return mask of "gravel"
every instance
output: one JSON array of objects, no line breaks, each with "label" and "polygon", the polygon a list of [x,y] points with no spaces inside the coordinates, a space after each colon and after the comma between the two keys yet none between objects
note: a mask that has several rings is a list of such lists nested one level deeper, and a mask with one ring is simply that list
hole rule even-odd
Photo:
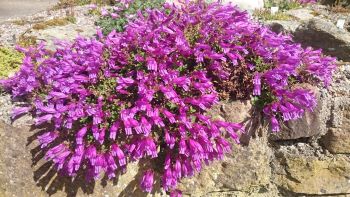
[{"label": "gravel", "polygon": [[[62,18],[66,17],[69,13],[73,13],[76,20],[75,25],[81,28],[94,26],[97,16],[89,14],[88,4],[85,6],[78,6],[76,7],[57,10],[54,11],[52,10],[43,11],[33,15],[25,17],[20,18],[16,17],[17,18],[11,18],[4,22],[0,23],[0,45],[14,46],[16,42],[20,35],[26,33],[26,35],[36,34],[41,31],[32,30],[32,27],[34,24],[56,18]],[[18,24],[18,22],[23,23],[24,24]]]}]

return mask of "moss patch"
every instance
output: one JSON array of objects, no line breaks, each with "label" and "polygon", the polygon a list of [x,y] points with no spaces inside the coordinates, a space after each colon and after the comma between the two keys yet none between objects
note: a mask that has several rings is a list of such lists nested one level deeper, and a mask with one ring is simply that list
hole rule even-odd
[{"label": "moss patch", "polygon": [[9,74],[16,72],[20,66],[22,62],[22,60],[24,56],[23,54],[13,49],[6,47],[0,47],[0,78],[3,78],[9,76]]},{"label": "moss patch", "polygon": [[20,26],[22,26],[28,23],[29,23],[29,21],[22,19],[18,19],[20,20],[15,20],[11,22],[14,24]]}]

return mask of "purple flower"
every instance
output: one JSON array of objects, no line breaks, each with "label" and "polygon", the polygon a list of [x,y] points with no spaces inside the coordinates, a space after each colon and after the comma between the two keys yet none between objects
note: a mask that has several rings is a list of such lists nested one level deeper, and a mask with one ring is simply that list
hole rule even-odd
[{"label": "purple flower", "polygon": [[275,116],[272,116],[270,122],[272,130],[272,131],[276,132],[280,130],[279,123]]},{"label": "purple flower", "polygon": [[46,133],[45,133],[37,137],[41,145],[41,148],[43,148],[47,146],[52,142],[58,137],[58,134],[55,132],[48,132]]},{"label": "purple flower", "polygon": [[182,192],[179,190],[175,190],[170,193],[170,197],[182,197]]},{"label": "purple flower", "polygon": [[254,85],[253,95],[257,95],[257,96],[261,95],[261,78],[260,74],[256,74],[254,77],[253,83]]},{"label": "purple flower", "polygon": [[152,170],[148,170],[144,172],[140,185],[143,191],[151,193],[150,192],[152,191],[154,179],[154,172]]},{"label": "purple flower", "polygon": [[27,113],[33,108],[30,107],[18,107],[14,109],[13,108],[12,115],[11,117],[14,118],[22,114]]},{"label": "purple flower", "polygon": [[150,70],[157,71],[158,67],[157,63],[154,58],[147,58],[147,66],[148,70]]},{"label": "purple flower", "polygon": [[35,119],[35,125],[41,125],[42,123],[50,121],[53,117],[53,115],[49,114],[42,116]]},{"label": "purple flower", "polygon": [[111,151],[111,155],[118,158],[119,160],[119,165],[122,166],[126,165],[126,159],[124,153],[119,147],[119,146],[115,144],[113,145],[112,146]]}]

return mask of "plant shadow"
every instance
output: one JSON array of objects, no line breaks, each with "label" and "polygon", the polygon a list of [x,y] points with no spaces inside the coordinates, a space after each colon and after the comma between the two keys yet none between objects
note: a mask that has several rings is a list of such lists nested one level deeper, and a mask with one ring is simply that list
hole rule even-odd
[{"label": "plant shadow", "polygon": [[[53,125],[43,125],[45,126],[36,127],[32,126],[30,130],[32,134],[28,137],[26,146],[29,148],[31,155],[33,174],[33,178],[37,186],[41,188],[41,190],[46,192],[50,196],[56,195],[61,196],[63,192],[68,197],[74,197],[84,195],[101,196],[104,191],[110,191],[111,195],[107,192],[110,196],[127,197],[131,196],[144,197],[148,196],[148,194],[143,192],[139,187],[139,183],[142,177],[144,170],[149,168],[150,163],[142,160],[137,163],[137,166],[131,167],[137,169],[136,172],[132,173],[126,172],[124,173],[120,170],[116,172],[116,177],[110,181],[105,174],[101,179],[94,181],[90,181],[86,179],[86,169],[82,168],[74,178],[68,176],[62,173],[58,172],[55,165],[52,161],[48,161],[44,158],[47,151],[59,143],[51,143],[48,147],[41,148],[36,138],[49,130],[53,129]],[[159,193],[161,189],[159,181],[155,181],[153,192],[151,194]],[[130,176],[127,181],[120,181],[120,177],[127,173],[130,173],[125,176]],[[155,180],[160,180],[159,175],[157,174]],[[120,187],[124,187],[121,190]]]}]

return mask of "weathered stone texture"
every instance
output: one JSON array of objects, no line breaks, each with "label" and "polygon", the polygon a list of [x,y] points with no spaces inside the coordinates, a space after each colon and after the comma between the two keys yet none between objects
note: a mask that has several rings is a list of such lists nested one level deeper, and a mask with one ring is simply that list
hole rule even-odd
[{"label": "weathered stone texture", "polygon": [[350,193],[350,160],[348,157],[340,155],[323,159],[314,156],[292,155],[285,154],[280,158],[278,158],[280,164],[284,169],[284,173],[276,174],[274,177],[275,184],[283,189],[295,194],[318,195],[327,195],[346,194]]},{"label": "weathered stone texture", "polygon": [[191,194],[191,196],[201,196],[207,194],[206,196],[210,196],[209,193],[228,190],[240,191],[244,193],[261,189],[269,185],[271,174],[271,170],[269,165],[272,152],[271,151],[267,144],[266,138],[256,138],[250,142],[249,146],[244,147],[240,146],[234,146],[232,153],[227,155],[224,160],[215,162],[211,165],[204,168],[201,173],[192,178],[184,179],[181,183],[179,187],[186,194]]}]

